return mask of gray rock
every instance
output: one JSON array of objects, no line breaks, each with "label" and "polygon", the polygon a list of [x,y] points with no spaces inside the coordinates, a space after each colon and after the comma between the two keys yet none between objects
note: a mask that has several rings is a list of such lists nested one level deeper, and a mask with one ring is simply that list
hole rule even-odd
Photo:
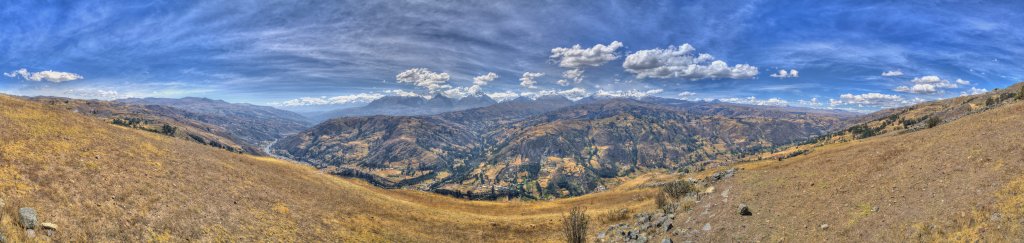
[{"label": "gray rock", "polygon": [[749,209],[749,207],[745,204],[740,204],[739,207],[739,214],[743,216],[751,216],[752,214],[752,213]]},{"label": "gray rock", "polygon": [[32,208],[23,207],[19,209],[19,222],[23,228],[28,229],[34,229],[37,224],[37,215],[36,211]]},{"label": "gray rock", "polygon": [[673,241],[669,238],[665,238],[660,242],[663,243],[672,243]]},{"label": "gray rock", "polygon": [[712,228],[710,224],[711,223],[705,223],[703,227],[702,228],[703,231],[710,231]]},{"label": "gray rock", "polygon": [[821,226],[820,224],[820,229],[825,230],[827,230],[830,226],[827,224],[822,224]]},{"label": "gray rock", "polygon": [[662,231],[666,232],[670,231],[673,227],[673,223],[670,221],[668,222],[667,222],[662,225],[661,226]]},{"label": "gray rock", "polygon": [[5,235],[4,236],[3,232],[0,232],[0,243],[6,243],[8,242]]},{"label": "gray rock", "polygon": [[643,213],[637,215],[637,224],[642,224],[650,221],[651,219],[651,215],[649,214]]}]

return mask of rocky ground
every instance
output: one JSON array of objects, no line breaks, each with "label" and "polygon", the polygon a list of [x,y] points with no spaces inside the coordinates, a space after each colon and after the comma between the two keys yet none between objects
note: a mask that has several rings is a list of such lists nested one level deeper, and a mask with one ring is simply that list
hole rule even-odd
[{"label": "rocky ground", "polygon": [[[693,205],[697,205],[704,201],[713,200],[715,191],[715,184],[723,180],[733,177],[739,171],[734,168],[712,174],[702,179],[689,179],[695,191],[687,194],[682,198],[672,200],[663,208],[653,212],[644,212],[635,214],[631,223],[622,223],[609,226],[604,230],[598,232],[596,238],[598,242],[654,242],[671,243],[673,238],[693,238],[694,235],[710,231],[712,225],[706,224],[699,228],[687,227],[681,227],[677,220],[685,217],[684,223],[689,223],[699,221],[701,217],[715,217],[709,213],[707,208],[694,208]],[[751,210],[744,204],[739,204],[737,214],[751,215]],[[719,194],[726,199],[729,193],[727,189]]]}]

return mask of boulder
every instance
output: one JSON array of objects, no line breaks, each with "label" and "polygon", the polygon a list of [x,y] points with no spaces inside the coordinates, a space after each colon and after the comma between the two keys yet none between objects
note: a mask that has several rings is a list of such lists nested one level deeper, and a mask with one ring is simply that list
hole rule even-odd
[{"label": "boulder", "polygon": [[18,210],[19,214],[19,222],[23,228],[28,229],[34,229],[37,225],[37,214],[35,210],[36,209],[24,207]]},{"label": "boulder", "polygon": [[749,208],[746,204],[740,204],[739,207],[739,214],[743,216],[751,216],[752,214],[752,213]]}]

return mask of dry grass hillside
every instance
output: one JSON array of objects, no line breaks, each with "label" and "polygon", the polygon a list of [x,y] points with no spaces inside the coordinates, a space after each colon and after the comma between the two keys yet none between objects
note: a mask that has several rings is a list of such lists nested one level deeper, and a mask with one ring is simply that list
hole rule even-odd
[{"label": "dry grass hillside", "polygon": [[[33,241],[82,242],[123,241],[127,242],[234,241],[422,242],[559,241],[558,218],[573,205],[585,205],[594,219],[593,228],[625,219],[629,213],[651,209],[654,189],[618,189],[570,199],[541,202],[485,202],[461,200],[424,192],[380,189],[362,182],[322,174],[310,167],[274,159],[234,153],[157,134],[114,125],[61,109],[0,94],[0,197],[6,204],[0,211],[0,231],[12,242],[28,241],[15,220],[17,207],[33,207],[39,212],[39,221],[56,223],[60,229],[53,237],[37,236]],[[624,188],[634,188],[643,181],[624,182]]]},{"label": "dry grass hillside", "polygon": [[[764,161],[716,185],[713,193],[704,194],[691,211],[675,217],[676,229],[667,235],[678,240],[691,239],[703,242],[749,242],[758,241],[777,242],[898,242],[913,241],[998,242],[1019,241],[1024,235],[1024,149],[1024,102],[1014,101],[1001,106],[929,128],[891,136],[882,136],[819,147],[807,154],[780,161]],[[753,216],[741,216],[736,210],[741,203],[748,205]]]}]

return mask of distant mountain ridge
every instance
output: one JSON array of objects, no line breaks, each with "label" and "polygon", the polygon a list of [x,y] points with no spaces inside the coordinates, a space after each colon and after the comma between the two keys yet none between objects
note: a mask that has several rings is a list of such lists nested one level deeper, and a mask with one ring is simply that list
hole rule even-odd
[{"label": "distant mountain ridge", "polygon": [[492,105],[498,103],[487,95],[481,94],[477,94],[457,99],[444,96],[436,93],[433,97],[427,98],[420,96],[387,96],[377,99],[362,107],[347,108],[329,111],[310,117],[316,121],[321,121],[341,117],[350,117],[380,115],[400,115],[404,116],[425,115],[430,115],[453,111],[462,110]]},{"label": "distant mountain ridge", "polygon": [[191,112],[190,118],[207,123],[223,127],[234,137],[246,144],[256,146],[273,141],[286,135],[298,132],[310,126],[306,118],[296,113],[265,106],[231,103],[225,101],[193,97],[186,97],[181,99],[161,98],[135,98],[115,100],[120,103],[142,105],[155,105],[171,107]]},{"label": "distant mountain ridge", "polygon": [[575,102],[561,96],[548,96],[532,99],[523,97],[489,106],[428,116],[376,116],[331,119],[303,132],[280,140],[272,149],[274,153],[309,163],[336,174],[364,178],[384,187],[409,187],[477,198],[516,197],[543,198],[585,194],[603,188],[602,179],[629,175],[642,170],[660,168],[681,168],[717,160],[735,159],[743,154],[794,142],[844,127],[847,117],[826,113],[797,112],[720,103],[682,101],[671,104],[625,99],[588,99]]}]

